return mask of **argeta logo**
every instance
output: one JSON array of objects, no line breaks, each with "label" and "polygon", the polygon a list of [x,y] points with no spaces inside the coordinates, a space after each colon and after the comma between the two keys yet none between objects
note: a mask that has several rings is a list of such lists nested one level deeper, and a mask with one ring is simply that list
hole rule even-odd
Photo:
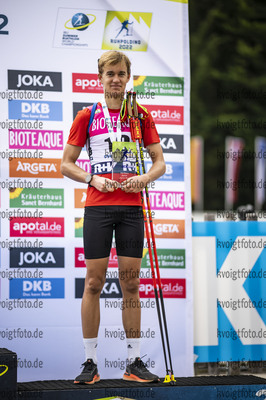
[{"label": "argeta logo", "polygon": [[155,238],[168,239],[184,239],[185,237],[185,221],[183,220],[169,220],[159,219],[155,219],[154,218],[153,223]]},{"label": "argeta logo", "polygon": [[60,171],[61,159],[35,159],[19,158],[15,158],[9,161],[9,165],[10,177],[16,177],[53,178],[64,178]]},{"label": "argeta logo", "polygon": [[27,90],[54,91],[62,91],[62,74],[59,72],[37,71],[15,70],[8,70],[8,88],[11,89]]}]

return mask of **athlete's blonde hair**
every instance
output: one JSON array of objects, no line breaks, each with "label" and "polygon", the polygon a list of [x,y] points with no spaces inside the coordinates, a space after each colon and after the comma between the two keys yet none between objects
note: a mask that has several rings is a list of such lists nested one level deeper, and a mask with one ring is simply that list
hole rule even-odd
[{"label": "athlete's blonde hair", "polygon": [[126,65],[128,76],[131,74],[131,63],[129,59],[124,53],[115,50],[111,50],[102,54],[102,55],[98,61],[98,71],[101,76],[103,74],[103,70],[106,65],[115,65],[119,63],[124,61]]}]

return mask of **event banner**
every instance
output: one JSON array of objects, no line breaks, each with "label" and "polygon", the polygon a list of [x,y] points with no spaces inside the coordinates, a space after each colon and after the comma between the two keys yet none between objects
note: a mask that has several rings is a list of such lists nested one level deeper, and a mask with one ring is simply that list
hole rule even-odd
[{"label": "event banner", "polygon": [[194,339],[195,347],[196,362],[209,362],[230,361],[234,362],[247,361],[256,361],[261,362],[265,359],[266,351],[266,298],[265,289],[266,267],[266,222],[248,221],[209,222],[193,222],[193,275],[197,282],[194,287],[195,309],[194,317],[197,328]]},{"label": "event banner", "polygon": [[[32,0],[26,2],[15,0],[2,5],[0,19],[0,40],[2,56],[0,71],[0,133],[1,137],[0,166],[1,235],[0,246],[0,346],[16,352],[18,357],[18,381],[57,379],[72,379],[80,373],[81,364],[85,361],[81,325],[81,302],[86,272],[83,244],[83,220],[87,185],[65,178],[60,170],[63,151],[73,121],[78,111],[102,100],[103,88],[99,80],[97,61],[104,52],[112,50],[124,51],[132,63],[131,77],[126,89],[137,91],[137,101],[149,110],[157,127],[166,163],[166,172],[160,179],[149,184],[150,199],[174,371],[176,376],[193,375],[193,338],[190,161],[189,100],[190,85],[189,70],[188,7],[187,1],[137,0],[94,1],[90,0],[41,2]],[[125,306],[119,281],[118,263],[114,239],[112,245],[106,279],[100,298],[101,319],[97,353],[100,378],[121,378],[125,370],[127,358],[126,342],[122,322],[122,311]],[[142,309],[141,338],[141,356],[151,371],[161,376],[166,374],[146,237],[140,274],[140,300]],[[85,171],[91,171],[89,157],[84,147],[76,164]],[[145,149],[144,158],[147,171],[151,168],[152,162]]]}]

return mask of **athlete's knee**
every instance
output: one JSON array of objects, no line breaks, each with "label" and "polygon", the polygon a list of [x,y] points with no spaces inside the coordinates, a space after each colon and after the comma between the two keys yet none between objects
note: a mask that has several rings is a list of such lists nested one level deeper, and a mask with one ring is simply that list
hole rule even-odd
[{"label": "athlete's knee", "polygon": [[84,293],[85,294],[96,295],[100,294],[104,284],[105,279],[102,279],[98,277],[90,277],[92,278],[88,278],[85,280]]},{"label": "athlete's knee", "polygon": [[121,279],[120,277],[120,285],[123,292],[125,292],[125,291],[131,294],[136,294],[137,292],[138,294],[140,281],[138,277],[133,278],[133,277],[129,279]]}]

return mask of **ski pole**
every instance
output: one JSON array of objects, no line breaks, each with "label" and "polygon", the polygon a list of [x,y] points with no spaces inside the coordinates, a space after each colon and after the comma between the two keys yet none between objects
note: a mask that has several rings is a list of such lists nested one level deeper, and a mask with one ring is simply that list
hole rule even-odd
[{"label": "ski pole", "polygon": [[[147,187],[145,187],[146,198],[148,209],[149,221],[151,232],[154,256],[160,296],[166,340],[169,360],[170,364],[170,370],[168,367],[163,329],[162,324],[162,320],[158,296],[157,285],[153,260],[153,257],[150,244],[150,237],[144,199],[143,193],[141,190],[141,198],[144,217],[145,227],[149,253],[155,296],[159,323],[166,368],[166,376],[164,382],[169,382],[173,384],[175,381],[173,371],[172,364],[168,334],[165,311],[163,299],[163,295],[156,247],[153,226],[149,196]],[[132,136],[132,140],[136,142],[137,150],[137,160],[136,164],[137,168],[137,174],[140,175],[139,157],[141,159],[142,171],[144,175],[145,169],[143,153],[141,142],[142,142],[142,135],[136,100],[136,93],[133,91],[133,115],[132,113],[131,98],[132,92],[127,92],[127,101],[128,115],[130,120],[130,124]],[[170,379],[169,372],[171,372],[171,377]]]},{"label": "ski pole", "polygon": [[[159,289],[160,299],[163,318],[165,334],[169,359],[171,376],[170,380],[175,382],[173,371],[171,355],[170,348],[168,330],[164,302],[159,266],[155,238],[152,218],[150,202],[149,197],[148,187],[146,185],[145,190],[146,198],[148,210],[149,220],[153,249],[154,256]],[[142,146],[141,144],[142,138],[140,125],[140,121],[138,116],[138,112],[136,98],[136,92],[133,92],[133,114],[137,120],[140,129],[140,135],[138,135],[139,145],[140,156],[142,165],[142,171],[145,175],[145,165]],[[165,379],[168,380],[168,377]]]}]

